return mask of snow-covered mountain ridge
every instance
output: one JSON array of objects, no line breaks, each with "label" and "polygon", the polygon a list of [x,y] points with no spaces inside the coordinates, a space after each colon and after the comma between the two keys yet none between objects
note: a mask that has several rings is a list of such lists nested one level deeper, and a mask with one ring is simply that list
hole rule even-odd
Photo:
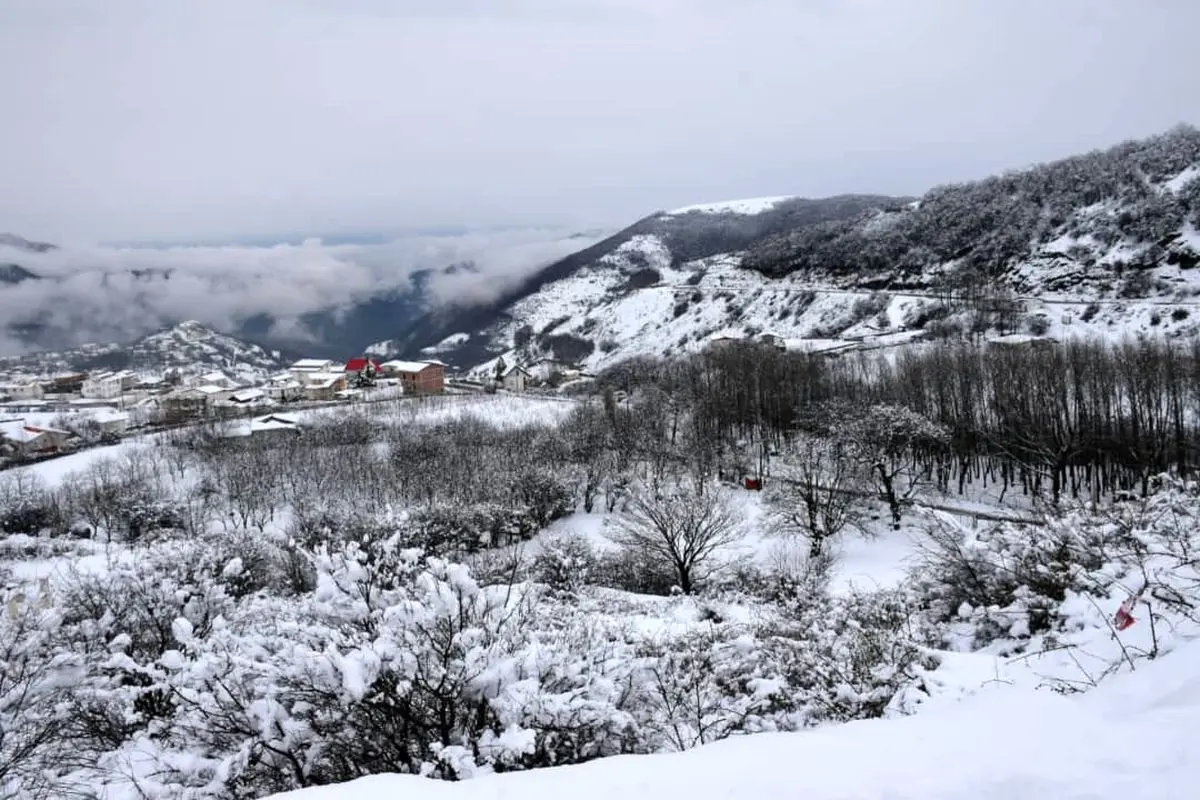
[{"label": "snow-covered mountain ridge", "polygon": [[979,307],[1007,306],[1000,332],[1121,334],[1133,330],[1189,333],[1200,323],[1200,204],[1200,131],[1183,125],[1163,135],[976,182],[935,188],[920,199],[851,196],[824,200],[774,198],[706,204],[655,214],[546,270],[497,306],[437,312],[408,330],[408,338],[390,343],[392,352],[437,351],[441,359],[486,370],[500,353],[508,363],[551,357],[596,369],[635,355],[668,355],[696,348],[715,336],[773,333],[785,339],[906,339],[929,332],[945,335],[980,324],[973,315]]},{"label": "snow-covered mountain ridge", "polygon": [[86,344],[76,348],[54,352],[44,352],[18,357],[0,359],[0,370],[32,374],[46,374],[66,370],[121,369],[127,368],[150,373],[160,373],[168,369],[178,370],[182,374],[199,374],[218,369],[247,383],[260,381],[267,373],[277,370],[284,365],[281,354],[215,331],[195,321],[186,321],[172,327],[144,337],[128,344],[109,343]]}]

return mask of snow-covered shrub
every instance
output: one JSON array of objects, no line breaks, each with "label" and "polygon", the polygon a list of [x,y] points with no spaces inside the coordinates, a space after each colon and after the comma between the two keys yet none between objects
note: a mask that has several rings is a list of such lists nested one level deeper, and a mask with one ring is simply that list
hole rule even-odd
[{"label": "snow-covered shrub", "polygon": [[315,586],[315,572],[308,557],[294,543],[263,534],[242,531],[203,536],[194,552],[194,569],[216,581],[235,599],[264,590],[275,596],[286,596],[313,590]]},{"label": "snow-covered shrub", "polygon": [[[170,751],[212,753],[215,760],[193,774],[174,774],[173,783],[194,787],[222,775],[221,796],[249,797],[301,786],[343,781],[377,772],[407,772],[446,778],[467,777],[479,768],[499,768],[526,749],[529,736],[499,728],[492,705],[513,679],[515,654],[528,640],[530,607],[520,593],[493,592],[477,585],[462,567],[433,559],[421,564],[418,552],[401,548],[396,537],[369,550],[350,544],[318,555],[319,587],[297,614],[255,618],[254,628],[242,629],[235,623],[217,626],[203,638],[190,633],[176,652],[142,668],[176,697],[178,709],[165,735]],[[164,755],[164,768],[179,773],[178,762]]]},{"label": "snow-covered shrub", "polygon": [[417,509],[408,516],[404,528],[409,544],[431,554],[454,556],[474,552],[487,547],[501,546],[529,539],[540,527],[526,508],[517,508],[494,503],[467,505],[438,505]]},{"label": "snow-covered shrub", "polygon": [[122,525],[125,530],[125,537],[127,541],[133,542],[141,540],[145,537],[159,538],[167,537],[187,529],[188,512],[178,504],[172,501],[152,498],[139,498],[136,502],[130,503],[125,509]]},{"label": "snow-covered shrub", "polygon": [[680,751],[740,733],[798,730],[805,725],[804,700],[793,692],[781,669],[788,661],[779,657],[782,648],[766,647],[752,634],[734,629],[716,628],[644,644],[638,654],[647,660],[641,675],[641,722],[650,750]]},{"label": "snow-covered shrub", "polygon": [[[1000,639],[1015,642],[1018,649],[1033,636],[1068,633],[1084,625],[1107,625],[1099,605],[1114,609],[1116,603],[1140,591],[1143,601],[1153,603],[1151,617],[1200,623],[1200,485],[1164,476],[1156,480],[1156,489],[1147,498],[1125,498],[1100,511],[1081,506],[1049,517],[1040,525],[1004,524],[976,532],[947,524],[933,531],[911,578],[912,591],[946,643],[962,637],[964,630],[976,648]],[[1081,608],[1088,608],[1088,621],[1081,620]]]},{"label": "snow-covered shrub", "polygon": [[974,620],[976,647],[1009,635],[1026,635],[1048,630],[1057,624],[1056,614],[1068,591],[1083,589],[1086,574],[1102,568],[1115,543],[1112,532],[1083,528],[1058,520],[1049,520],[1042,526],[1002,523],[975,531],[950,521],[929,528],[921,548],[920,559],[911,580],[931,622],[944,623],[969,617]]},{"label": "snow-covered shrub", "polygon": [[557,476],[545,470],[529,469],[517,476],[513,482],[511,490],[515,504],[527,510],[529,516],[536,524],[538,528],[544,528],[552,522],[565,516],[573,511],[574,495],[570,487]]},{"label": "snow-covered shrub", "polygon": [[65,526],[61,510],[53,495],[37,475],[23,470],[0,474],[0,533],[37,535],[45,530],[53,534],[62,532]]},{"label": "snow-covered shrub", "polygon": [[678,578],[673,566],[654,555],[637,549],[621,548],[599,553],[593,584],[635,593],[666,596],[678,588]]},{"label": "snow-covered shrub", "polygon": [[0,797],[36,800],[65,796],[57,780],[66,772],[86,762],[63,740],[70,718],[69,701],[82,673],[81,660],[76,654],[59,650],[55,645],[60,619],[49,607],[48,598],[32,594],[7,592],[0,599],[3,612],[0,616]]},{"label": "snow-covered shrub", "polygon": [[230,616],[235,607],[235,599],[223,583],[225,566],[209,550],[210,542],[172,542],[138,554],[137,560],[116,562],[103,574],[73,572],[63,580],[57,602],[62,612],[64,627],[83,650],[106,650],[113,641],[121,641],[120,649],[131,656],[155,658],[174,646],[173,623],[180,618],[186,619],[199,636],[204,636],[218,618]]},{"label": "snow-covered shrub", "polygon": [[584,536],[577,534],[566,534],[543,539],[541,549],[533,559],[530,571],[530,578],[557,591],[572,593],[597,581],[600,565],[600,557],[594,545]]}]

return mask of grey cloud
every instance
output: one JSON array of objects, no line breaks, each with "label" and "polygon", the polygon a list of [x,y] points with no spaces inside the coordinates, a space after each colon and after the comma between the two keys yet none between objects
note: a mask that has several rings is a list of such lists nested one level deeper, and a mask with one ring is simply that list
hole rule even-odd
[{"label": "grey cloud", "polygon": [[1200,5],[1190,0],[905,0],[490,0],[327,0],[179,3],[142,0],[8,0],[0,3],[0,76],[0,111],[0,229],[52,240],[200,239],[288,231],[385,230],[427,224],[616,224],[657,208],[742,196],[860,191],[914,194],[943,181],[967,179],[1161,130],[1179,121],[1200,121],[1200,52],[1194,45]]},{"label": "grey cloud", "polygon": [[[584,245],[560,231],[523,229],[485,234],[406,237],[375,245],[325,245],[315,238],[298,245],[152,248],[67,247],[40,255],[0,247],[0,260],[17,260],[45,279],[0,287],[0,318],[11,324],[44,320],[75,335],[76,343],[140,335],[180,319],[195,319],[227,330],[243,319],[265,311],[279,320],[275,334],[300,335],[296,318],[308,311],[351,308],[355,302],[383,292],[410,289],[413,272],[470,262],[474,271],[436,277],[430,286],[430,305],[483,301],[540,267]],[[19,343],[0,341],[0,354],[16,352]]]}]

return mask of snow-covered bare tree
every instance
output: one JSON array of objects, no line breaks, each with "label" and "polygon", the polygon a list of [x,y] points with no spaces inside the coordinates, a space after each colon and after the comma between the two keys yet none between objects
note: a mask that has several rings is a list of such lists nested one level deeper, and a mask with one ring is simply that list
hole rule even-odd
[{"label": "snow-covered bare tree", "polygon": [[894,527],[899,528],[903,503],[911,497],[929,477],[929,467],[920,462],[921,455],[941,450],[949,441],[949,433],[945,427],[906,407],[894,405],[873,405],[844,427],[840,435],[853,450],[855,457],[878,488],[882,498],[887,502]]},{"label": "snow-covered bare tree", "polygon": [[770,520],[775,531],[785,535],[800,535],[809,538],[811,557],[816,558],[822,555],[826,541],[837,536],[846,528],[858,525],[863,517],[863,487],[868,478],[853,448],[839,441],[806,434],[792,442],[775,469],[776,474],[768,496],[771,509]]},{"label": "snow-covered bare tree", "polygon": [[691,483],[675,481],[660,487],[657,491],[647,490],[635,491],[630,497],[624,514],[615,520],[615,540],[623,546],[669,564],[675,572],[680,590],[690,594],[712,573],[718,551],[736,542],[742,532],[724,489],[701,487]]}]

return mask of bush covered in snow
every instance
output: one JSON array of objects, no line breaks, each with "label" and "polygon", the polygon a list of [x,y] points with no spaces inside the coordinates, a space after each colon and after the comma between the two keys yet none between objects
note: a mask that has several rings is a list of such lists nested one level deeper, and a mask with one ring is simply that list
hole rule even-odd
[{"label": "bush covered in snow", "polygon": [[1139,655],[1152,657],[1184,630],[1200,632],[1200,483],[1161,476],[1147,498],[1127,498],[1099,511],[1080,506],[1046,518],[1040,526],[1001,524],[977,532],[951,525],[931,530],[920,564],[913,573],[912,589],[941,643],[954,646],[964,638],[974,648],[996,642],[1004,649],[1017,651],[1034,646],[1057,647],[1084,627],[1113,626],[1101,610],[1132,596],[1146,616],[1152,639]]},{"label": "bush covered in snow", "polygon": [[[752,621],[731,612],[704,610],[692,598],[646,600],[586,587],[599,560],[583,540],[564,538],[544,549],[532,570],[562,594],[540,583],[481,586],[462,565],[426,556],[401,532],[360,541],[340,537],[302,552],[313,577],[307,586],[289,581],[283,562],[301,550],[256,537],[194,542],[170,540],[145,546],[101,575],[78,573],[61,582],[53,604],[63,610],[29,639],[27,615],[0,621],[0,641],[27,638],[5,676],[18,681],[37,672],[46,698],[19,711],[23,729],[49,737],[30,758],[52,769],[28,778],[54,795],[77,785],[132,784],[146,797],[250,797],[381,772],[405,772],[453,780],[498,771],[573,763],[616,754],[678,750],[733,735],[869,717],[908,709],[930,662],[913,646],[890,594],[836,599],[817,589]],[[682,627],[633,624],[666,613],[693,620]],[[50,757],[69,737],[72,760]]]}]

